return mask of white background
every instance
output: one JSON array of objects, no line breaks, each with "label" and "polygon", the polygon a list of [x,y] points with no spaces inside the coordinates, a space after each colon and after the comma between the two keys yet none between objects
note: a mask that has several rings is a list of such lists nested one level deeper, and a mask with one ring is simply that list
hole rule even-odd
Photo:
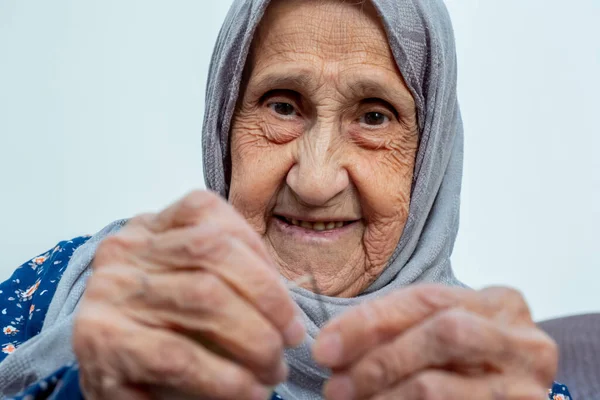
[{"label": "white background", "polygon": [[[6,279],[18,264],[66,238],[97,231],[111,220],[162,207],[189,190],[203,186],[200,143],[205,81],[212,47],[230,1],[187,0],[167,1],[106,0],[101,2],[75,0],[0,0],[0,279]],[[448,0],[455,27],[459,60],[459,90],[466,130],[466,153],[461,230],[453,260],[458,277],[474,287],[505,283],[523,290],[538,319],[590,311],[600,311],[600,128],[600,0]]]}]

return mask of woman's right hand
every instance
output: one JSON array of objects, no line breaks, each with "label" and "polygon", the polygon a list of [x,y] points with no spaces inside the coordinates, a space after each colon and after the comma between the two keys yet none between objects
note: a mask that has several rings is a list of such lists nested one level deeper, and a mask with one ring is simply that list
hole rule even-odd
[{"label": "woman's right hand", "polygon": [[239,399],[266,400],[269,396],[268,388],[286,379],[287,369],[283,359],[283,347],[299,345],[306,334],[295,306],[260,238],[231,206],[212,192],[196,191],[158,214],[145,214],[133,219],[117,234],[106,239],[100,244],[93,263],[93,273],[89,280],[76,318],[73,342],[80,369],[81,386],[86,399],[145,399],[181,397],[220,399]]}]

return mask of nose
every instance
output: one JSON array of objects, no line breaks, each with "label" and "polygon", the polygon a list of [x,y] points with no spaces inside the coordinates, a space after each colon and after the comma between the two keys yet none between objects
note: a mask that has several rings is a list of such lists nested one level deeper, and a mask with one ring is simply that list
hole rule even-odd
[{"label": "nose", "polygon": [[310,206],[325,206],[328,202],[346,189],[349,185],[349,178],[348,173],[340,161],[340,155],[335,153],[334,149],[329,144],[329,140],[312,140],[300,149],[299,148],[296,164],[290,169],[286,178],[286,182],[289,187],[295,194],[300,201]]}]

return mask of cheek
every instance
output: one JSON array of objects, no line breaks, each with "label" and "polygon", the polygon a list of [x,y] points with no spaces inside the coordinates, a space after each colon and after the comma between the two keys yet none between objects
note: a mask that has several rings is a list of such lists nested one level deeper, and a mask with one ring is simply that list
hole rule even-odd
[{"label": "cheek", "polygon": [[381,149],[373,151],[360,149],[353,157],[351,171],[356,186],[360,193],[363,210],[367,215],[379,219],[397,219],[401,217],[406,220],[409,205],[417,145],[416,138],[397,143],[392,143]]},{"label": "cheek", "polygon": [[247,220],[256,231],[261,234],[265,234],[267,218],[288,171],[292,164],[291,144],[279,145],[271,143],[267,138],[260,120],[249,117],[237,116],[234,122],[231,135],[232,174],[230,188],[229,201]]},{"label": "cheek", "polygon": [[361,199],[361,204],[366,222],[366,226],[363,241],[371,266],[384,267],[397,244],[403,231],[409,211],[412,181],[417,145],[417,137],[405,140],[401,143],[390,143],[386,148],[374,151],[362,150],[355,155],[351,173]]}]

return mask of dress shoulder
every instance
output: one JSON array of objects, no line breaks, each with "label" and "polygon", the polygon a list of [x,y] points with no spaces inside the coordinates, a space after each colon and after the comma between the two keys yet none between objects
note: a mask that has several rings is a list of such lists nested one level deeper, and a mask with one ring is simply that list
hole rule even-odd
[{"label": "dress shoulder", "polygon": [[52,248],[32,258],[16,268],[11,277],[0,284],[0,332],[0,362],[14,351],[23,343],[38,334],[41,330],[46,314],[59,282],[75,250],[89,240],[90,236],[82,236],[69,240],[62,241]]}]

